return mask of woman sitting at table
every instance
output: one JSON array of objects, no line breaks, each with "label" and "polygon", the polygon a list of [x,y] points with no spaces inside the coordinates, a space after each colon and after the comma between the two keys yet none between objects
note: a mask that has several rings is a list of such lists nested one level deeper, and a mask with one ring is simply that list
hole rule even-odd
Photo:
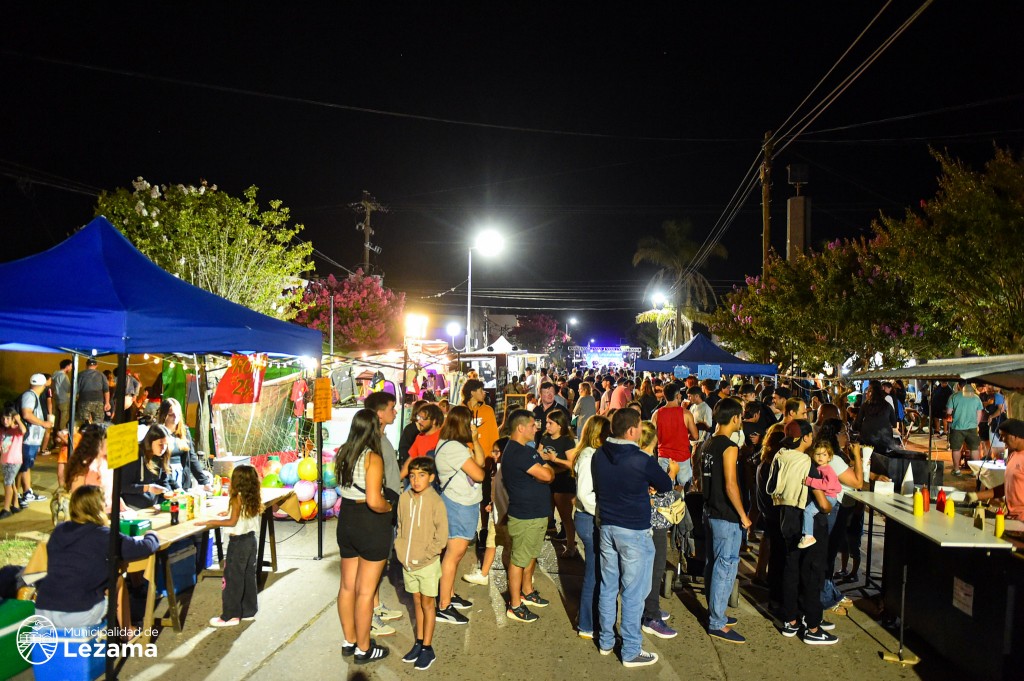
[{"label": "woman sitting at table", "polygon": [[183,419],[180,403],[175,398],[165,398],[160,405],[157,422],[166,427],[171,436],[168,440],[170,471],[170,477],[176,481],[182,489],[189,490],[195,484],[207,486],[211,483],[211,475],[201,466],[191,434]]},{"label": "woman sitting at table", "polygon": [[150,508],[160,503],[162,497],[172,496],[173,491],[181,488],[170,476],[169,453],[168,444],[171,434],[163,425],[152,425],[139,446],[139,457],[137,463],[127,465],[122,474],[121,497],[131,508],[138,509]]},{"label": "woman sitting at table", "polygon": [[[105,619],[107,611],[106,591],[109,583],[108,551],[110,543],[109,521],[104,512],[104,492],[99,486],[82,485],[70,497],[70,521],[57,524],[47,543],[47,574],[37,585],[36,614],[46,617],[58,628],[80,628],[93,627]],[[126,561],[136,560],[150,555],[158,550],[160,542],[155,532],[149,532],[141,537],[130,537],[121,533],[121,555]]]}]

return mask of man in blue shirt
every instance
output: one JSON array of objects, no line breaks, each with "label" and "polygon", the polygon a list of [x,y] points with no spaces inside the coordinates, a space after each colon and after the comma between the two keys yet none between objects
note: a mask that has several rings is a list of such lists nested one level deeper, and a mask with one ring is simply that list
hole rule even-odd
[{"label": "man in blue shirt", "polygon": [[601,655],[609,655],[613,651],[617,596],[621,593],[621,617],[620,632],[622,639],[621,657],[624,667],[650,666],[658,661],[658,655],[642,650],[641,620],[644,602],[651,589],[654,549],[650,520],[651,506],[649,488],[663,494],[672,489],[672,480],[659,466],[655,457],[649,456],[637,446],[641,433],[641,416],[635,409],[621,409],[612,418],[612,437],[593,455],[592,468],[600,528],[600,553],[601,587],[598,607],[600,627],[598,641]]},{"label": "man in blue shirt", "polygon": [[980,459],[980,437],[978,425],[984,411],[984,407],[974,388],[971,384],[962,380],[958,382],[960,390],[951,396],[947,404],[947,414],[953,418],[950,425],[949,444],[953,461],[953,476],[961,476],[961,448],[966,441],[971,461]]},{"label": "man in blue shirt", "polygon": [[509,416],[510,438],[502,454],[501,467],[502,480],[508,496],[508,531],[512,545],[508,575],[510,603],[505,615],[510,619],[522,622],[533,622],[539,617],[528,609],[527,603],[536,607],[546,607],[549,601],[540,597],[533,584],[533,576],[536,566],[536,559],[543,545],[552,506],[549,484],[554,478],[554,471],[534,447],[537,426],[532,412],[520,408]]}]

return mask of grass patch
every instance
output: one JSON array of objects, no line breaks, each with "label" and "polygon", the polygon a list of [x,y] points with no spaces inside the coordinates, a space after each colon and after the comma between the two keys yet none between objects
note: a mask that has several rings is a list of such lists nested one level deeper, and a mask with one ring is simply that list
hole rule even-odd
[{"label": "grass patch", "polygon": [[0,566],[5,565],[26,565],[35,550],[37,546],[37,542],[30,540],[18,538],[6,538],[0,540]]}]

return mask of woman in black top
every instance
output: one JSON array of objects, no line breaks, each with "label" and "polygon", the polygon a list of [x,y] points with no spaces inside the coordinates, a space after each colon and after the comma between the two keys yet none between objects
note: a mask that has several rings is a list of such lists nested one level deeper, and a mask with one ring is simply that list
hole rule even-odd
[{"label": "woman in black top", "polygon": [[897,425],[897,419],[895,411],[885,399],[885,393],[879,380],[872,380],[869,384],[865,400],[858,413],[853,426],[855,431],[859,433],[861,444],[873,446],[879,453],[884,454],[897,448],[893,435],[893,430]]},{"label": "woman in black top", "polygon": [[641,415],[643,420],[650,420],[654,411],[658,406],[659,400],[655,393],[652,381],[649,377],[643,380],[638,391],[636,398],[640,403],[641,407]]},{"label": "woman in black top", "polygon": [[569,424],[567,413],[560,409],[553,409],[547,416],[544,433],[539,446],[542,458],[551,463],[556,473],[554,481],[551,483],[554,505],[558,512],[565,536],[565,556],[570,557],[576,555],[575,528],[572,517],[576,491],[576,483],[571,471],[573,460],[568,453],[577,446]]},{"label": "woman in black top", "polygon": [[137,463],[128,465],[122,475],[121,498],[132,509],[146,509],[156,505],[165,497],[169,497],[180,487],[170,476],[168,440],[172,437],[164,426],[157,424],[151,427],[139,446],[139,458]]}]

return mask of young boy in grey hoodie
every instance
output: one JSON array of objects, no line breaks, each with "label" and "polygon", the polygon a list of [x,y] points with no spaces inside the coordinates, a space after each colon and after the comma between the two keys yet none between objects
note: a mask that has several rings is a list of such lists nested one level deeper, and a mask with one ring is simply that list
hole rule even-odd
[{"label": "young boy in grey hoodie", "polygon": [[403,578],[406,591],[413,595],[416,614],[416,640],[414,646],[401,660],[413,664],[417,670],[429,669],[436,657],[431,645],[436,619],[435,600],[438,595],[441,572],[440,555],[448,540],[447,513],[442,499],[433,486],[436,475],[436,467],[433,457],[425,456],[409,460],[408,477],[409,487],[400,497],[398,507],[398,525],[395,552],[403,567]]}]

